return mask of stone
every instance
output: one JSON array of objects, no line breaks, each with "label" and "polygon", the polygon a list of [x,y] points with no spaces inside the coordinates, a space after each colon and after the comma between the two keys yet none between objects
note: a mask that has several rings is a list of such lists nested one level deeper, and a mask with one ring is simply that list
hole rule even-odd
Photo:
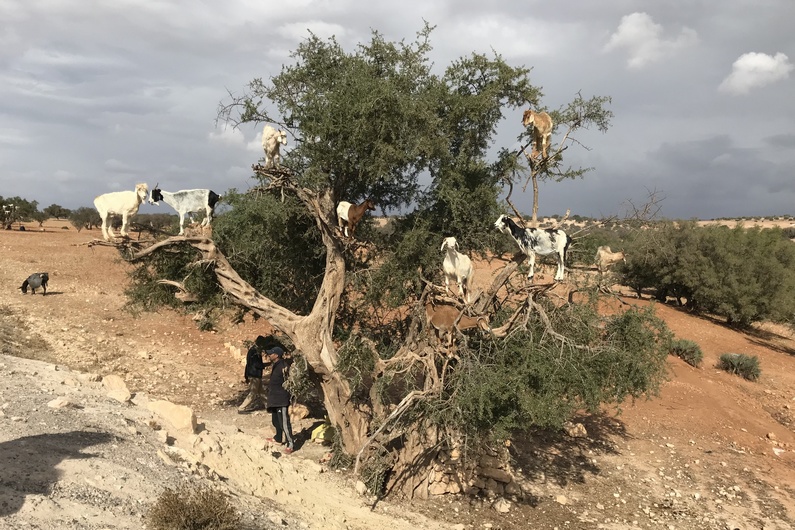
[{"label": "stone", "polygon": [[587,431],[582,423],[577,423],[567,422],[562,426],[567,435],[574,438],[584,438],[588,436]]},{"label": "stone", "polygon": [[291,420],[292,422],[296,422],[303,419],[307,418],[309,415],[309,408],[302,404],[295,404],[289,408]]},{"label": "stone", "polygon": [[76,406],[67,399],[68,398],[63,397],[59,397],[54,399],[47,403],[47,407],[54,409],[61,409],[69,407],[73,407]]},{"label": "stone", "polygon": [[126,384],[120,376],[116,375],[108,375],[102,378],[102,383],[105,388],[109,391],[119,390],[123,390],[129,392]]},{"label": "stone", "polygon": [[115,389],[108,392],[107,396],[121,403],[128,403],[132,397],[129,391],[125,389]]},{"label": "stone", "polygon": [[564,495],[558,495],[555,500],[556,500],[557,503],[562,505],[566,505],[568,504],[568,500],[566,496]]},{"label": "stone", "polygon": [[496,511],[500,513],[508,513],[511,507],[511,503],[507,500],[503,498],[499,498],[492,504],[492,508]]},{"label": "stone", "polygon": [[355,485],[355,489],[358,494],[364,496],[367,492],[367,488],[366,484],[362,481],[357,481]]},{"label": "stone", "polygon": [[195,414],[191,408],[180,405],[176,405],[168,401],[161,400],[152,401],[147,404],[147,408],[158,415],[169,423],[178,430],[192,433],[196,433],[197,427],[197,420]]},{"label": "stone", "polygon": [[492,467],[485,467],[481,468],[479,474],[483,476],[487,477],[506,484],[512,482],[513,479],[509,473],[501,469]]}]

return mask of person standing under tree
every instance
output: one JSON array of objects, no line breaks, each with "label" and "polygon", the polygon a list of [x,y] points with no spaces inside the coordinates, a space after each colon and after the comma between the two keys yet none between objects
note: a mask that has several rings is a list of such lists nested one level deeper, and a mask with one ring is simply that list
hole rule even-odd
[{"label": "person standing under tree", "polygon": [[247,352],[246,363],[244,374],[246,382],[249,386],[249,392],[242,404],[238,408],[238,414],[246,414],[265,408],[262,393],[262,377],[264,365],[262,357],[262,353],[268,346],[268,342],[266,338],[260,335],[255,339],[254,343]]},{"label": "person standing under tree", "polygon": [[267,438],[267,442],[285,444],[284,454],[291,454],[294,450],[294,440],[289,413],[289,406],[291,402],[291,394],[283,387],[289,376],[289,371],[292,360],[284,357],[285,351],[281,346],[273,346],[265,350],[268,358],[272,364],[271,374],[269,384],[267,410],[271,412],[273,425],[275,429],[275,435],[271,438]]}]

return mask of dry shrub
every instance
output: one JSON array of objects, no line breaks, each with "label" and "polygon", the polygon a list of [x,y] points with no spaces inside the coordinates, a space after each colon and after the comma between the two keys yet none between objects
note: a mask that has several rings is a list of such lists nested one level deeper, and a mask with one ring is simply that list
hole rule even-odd
[{"label": "dry shrub", "polygon": [[204,487],[197,486],[191,487],[184,485],[174,490],[167,488],[148,512],[147,517],[150,528],[154,530],[238,530],[241,526],[240,518],[223,493]]}]

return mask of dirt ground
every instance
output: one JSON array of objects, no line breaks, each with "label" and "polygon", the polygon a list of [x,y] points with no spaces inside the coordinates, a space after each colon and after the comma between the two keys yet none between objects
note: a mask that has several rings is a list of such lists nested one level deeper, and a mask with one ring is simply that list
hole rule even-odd
[{"label": "dirt ground", "polygon": [[[624,404],[619,415],[611,410],[598,417],[582,418],[589,436],[581,439],[537,435],[516,442],[512,455],[528,479],[521,495],[510,497],[510,508],[505,514],[492,509],[492,499],[440,498],[428,502],[392,500],[374,503],[372,525],[351,518],[339,517],[339,528],[379,528],[394,513],[395,529],[412,526],[400,522],[411,518],[417,528],[588,529],[662,528],[667,529],[787,529],[795,527],[795,339],[788,329],[770,325],[759,326],[753,333],[738,333],[713,320],[693,316],[675,307],[656,304],[657,311],[678,337],[696,341],[705,353],[703,366],[697,369],[670,357],[670,379],[657,399]],[[243,342],[269,330],[266,323],[249,320],[237,325],[221,322],[215,332],[200,332],[191,317],[168,311],[135,315],[125,310],[124,288],[129,268],[113,248],[86,246],[100,231],[76,231],[65,221],[49,220],[43,232],[31,223],[26,231],[0,231],[0,353],[36,359],[82,372],[121,375],[131,391],[190,406],[203,421],[220,423],[257,437],[270,436],[269,418],[262,414],[242,416],[235,413],[245,389],[239,355]],[[33,491],[14,508],[0,507],[0,528],[134,528],[106,516],[98,526],[55,524],[48,526],[30,505],[32,498],[53,498],[53,485],[46,491]],[[760,380],[752,383],[714,368],[719,355],[729,352],[758,356],[762,372]],[[28,436],[39,436],[35,422],[14,423],[10,411],[0,416],[2,446]],[[340,490],[354,504],[362,505],[349,480],[335,473],[321,473],[322,484],[302,491]],[[31,272],[46,271],[51,277],[47,296],[22,295],[18,287]],[[92,458],[63,456],[94,481],[100,474]],[[317,462],[326,449],[306,443],[289,458]],[[312,514],[306,510],[300,518],[284,520],[286,527],[313,527]],[[163,473],[160,483],[145,485],[150,493],[175,481],[173,474]],[[308,418],[295,427],[305,437],[318,418]],[[11,386],[5,385],[0,407],[10,403]],[[5,362],[2,378],[22,372]],[[622,302],[641,305],[652,303],[628,295]],[[305,504],[322,500],[293,498],[287,504]],[[127,451],[107,451],[101,457],[106,460]],[[124,429],[117,436],[116,445],[124,446]],[[76,513],[80,511],[78,495],[72,495]],[[11,482],[0,476],[0,489]],[[275,509],[264,500],[262,511]],[[329,504],[326,511],[339,509]]]}]

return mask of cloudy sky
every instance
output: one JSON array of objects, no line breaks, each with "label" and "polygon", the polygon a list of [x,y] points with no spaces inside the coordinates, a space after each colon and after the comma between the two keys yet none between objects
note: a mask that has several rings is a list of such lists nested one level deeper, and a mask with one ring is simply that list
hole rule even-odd
[{"label": "cloudy sky", "polygon": [[[791,0],[635,0],[572,0],[565,2],[498,0],[384,1],[380,2],[291,0],[282,4],[255,0],[1,0],[0,5],[0,195],[37,200],[42,208],[53,203],[72,208],[91,205],[95,194],[132,188],[140,180],[172,190],[207,186],[220,193],[232,187],[244,189],[250,185],[250,166],[261,156],[257,127],[230,130],[214,124],[218,105],[229,91],[239,93],[253,77],[274,77],[309,30],[322,37],[335,36],[347,51],[368,40],[373,28],[390,40],[412,40],[425,19],[437,28],[432,35],[433,61],[440,66],[471,52],[500,53],[511,65],[532,67],[531,82],[543,88],[543,105],[556,110],[576,96],[612,96],[613,125],[606,134],[588,130],[577,138],[591,150],[572,148],[566,152],[569,163],[596,168],[581,180],[545,184],[541,191],[541,214],[622,215],[630,204],[641,205],[653,190],[662,198],[662,216],[676,218],[795,214],[795,2]],[[521,113],[504,121],[495,147],[513,147],[521,126]],[[163,211],[147,204],[141,212]],[[529,209],[530,195],[518,204]]]}]

